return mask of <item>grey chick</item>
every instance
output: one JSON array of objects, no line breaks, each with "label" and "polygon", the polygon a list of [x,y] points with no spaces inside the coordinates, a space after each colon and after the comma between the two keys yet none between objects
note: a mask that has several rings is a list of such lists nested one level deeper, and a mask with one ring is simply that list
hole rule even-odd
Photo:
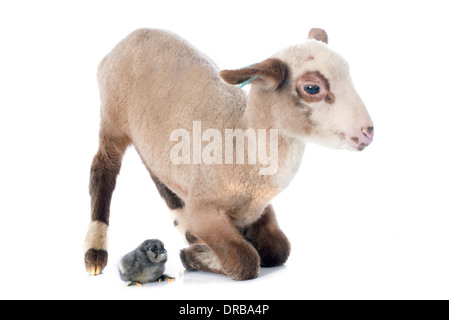
[{"label": "grey chick", "polygon": [[167,253],[162,242],[156,239],[144,241],[138,248],[124,256],[120,261],[119,268],[120,276],[122,280],[132,282],[128,285],[138,285],[159,280],[163,280],[174,279],[171,277],[164,275],[165,265],[167,258]]}]

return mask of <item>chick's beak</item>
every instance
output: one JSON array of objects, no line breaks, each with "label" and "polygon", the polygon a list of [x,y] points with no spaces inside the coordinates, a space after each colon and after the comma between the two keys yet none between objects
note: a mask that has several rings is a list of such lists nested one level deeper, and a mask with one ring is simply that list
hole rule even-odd
[{"label": "chick's beak", "polygon": [[159,248],[161,249],[153,250],[152,250],[156,255],[163,254],[167,252],[164,248]]}]

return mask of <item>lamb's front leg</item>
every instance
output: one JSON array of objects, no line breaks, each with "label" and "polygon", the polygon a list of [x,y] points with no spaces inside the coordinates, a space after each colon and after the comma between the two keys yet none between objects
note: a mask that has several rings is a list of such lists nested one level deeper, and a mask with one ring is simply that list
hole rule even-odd
[{"label": "lamb's front leg", "polygon": [[256,278],[258,275],[260,262],[259,255],[252,245],[245,240],[241,234],[233,224],[225,211],[213,207],[203,208],[190,208],[189,216],[191,231],[194,235],[204,242],[204,244],[195,244],[181,251],[181,259],[187,270],[199,270],[224,274],[235,280],[247,280]]}]

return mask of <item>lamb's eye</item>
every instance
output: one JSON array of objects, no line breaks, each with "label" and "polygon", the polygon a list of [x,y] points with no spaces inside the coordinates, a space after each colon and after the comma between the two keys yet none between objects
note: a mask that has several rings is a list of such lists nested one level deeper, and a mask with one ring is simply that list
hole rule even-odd
[{"label": "lamb's eye", "polygon": [[306,85],[308,86],[304,86],[304,91],[311,95],[314,95],[319,93],[320,91],[320,87],[316,85]]}]

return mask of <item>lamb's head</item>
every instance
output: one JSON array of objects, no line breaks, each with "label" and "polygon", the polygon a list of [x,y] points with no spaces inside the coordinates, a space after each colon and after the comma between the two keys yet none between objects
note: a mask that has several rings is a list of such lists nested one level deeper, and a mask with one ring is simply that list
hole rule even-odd
[{"label": "lamb's head", "polygon": [[224,70],[220,74],[225,81],[231,84],[245,84],[251,82],[251,87],[248,100],[247,113],[250,125],[257,127],[264,123],[280,129],[280,133],[336,148],[344,148],[361,151],[372,142],[374,130],[372,121],[362,101],[355,90],[350,77],[348,64],[343,58],[329,48],[327,44],[327,34],[322,29],[312,29],[306,42],[283,50],[263,62],[239,70]]}]

